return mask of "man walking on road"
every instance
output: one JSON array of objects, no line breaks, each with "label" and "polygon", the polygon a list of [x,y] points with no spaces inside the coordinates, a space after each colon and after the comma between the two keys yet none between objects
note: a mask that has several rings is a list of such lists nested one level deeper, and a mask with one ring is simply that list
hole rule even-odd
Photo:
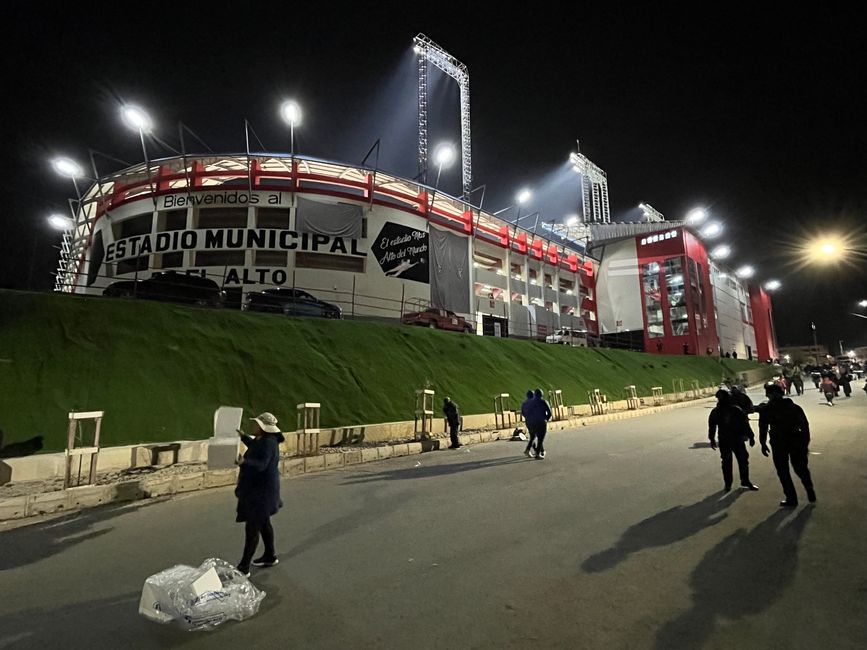
[{"label": "man walking on road", "polygon": [[761,450],[764,456],[770,455],[767,443],[769,431],[773,461],[786,498],[780,502],[780,506],[789,508],[797,506],[798,502],[797,494],[790,474],[789,464],[801,480],[806,491],[809,502],[815,503],[816,496],[808,466],[808,449],[810,441],[809,423],[802,408],[791,400],[784,397],[780,386],[773,384],[768,384],[765,392],[770,400],[759,407],[759,423]]},{"label": "man walking on road", "polygon": [[[524,404],[528,406],[524,416],[531,439],[536,438],[535,455],[537,459],[544,459],[546,455],[544,448],[544,440],[547,430],[547,421],[551,418],[552,414],[550,407],[544,397],[541,389],[535,389],[532,399],[528,399]],[[525,409],[522,405],[522,413]]]},{"label": "man walking on road", "polygon": [[531,458],[535,456],[535,441],[536,437],[535,430],[529,426],[529,418],[532,417],[531,412],[532,412],[534,395],[532,390],[528,390],[526,394],[526,399],[521,406],[521,413],[527,428],[528,438],[528,442],[523,454]]},{"label": "man walking on road", "polygon": [[445,397],[443,405],[443,412],[446,418],[449,429],[450,439],[450,444],[449,449],[456,449],[462,446],[459,441],[458,436],[458,432],[460,424],[460,417],[458,405],[448,397]]},{"label": "man walking on road", "polygon": [[744,441],[749,440],[751,446],[755,445],[755,438],[746,414],[740,407],[735,404],[731,395],[726,390],[719,390],[715,395],[718,401],[717,406],[711,411],[708,421],[708,435],[712,449],[717,449],[715,438],[718,429],[719,446],[724,484],[724,492],[730,492],[733,479],[732,454],[737,459],[741,487],[754,491],[759,490],[749,479],[749,455]]}]

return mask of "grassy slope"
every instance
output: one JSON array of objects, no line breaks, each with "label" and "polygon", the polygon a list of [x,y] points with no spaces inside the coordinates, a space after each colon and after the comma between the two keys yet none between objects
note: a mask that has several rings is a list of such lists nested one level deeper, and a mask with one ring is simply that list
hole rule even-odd
[{"label": "grassy slope", "polygon": [[271,410],[287,429],[294,428],[295,404],[305,401],[321,401],[323,427],[412,419],[415,390],[429,382],[438,398],[450,394],[467,414],[493,411],[493,394],[508,391],[516,403],[528,388],[561,388],[566,403],[587,402],[587,390],[600,387],[612,400],[621,397],[624,385],[635,383],[640,394],[650,394],[650,386],[661,385],[670,392],[673,378],[698,379],[703,386],[755,366],[751,362],[689,357],[646,355],[606,349],[576,349],[515,340],[504,340],[377,323],[294,319],[271,315],[203,310],[155,303],[0,291],[0,427],[7,432],[7,442],[39,434],[46,436],[46,450],[64,449],[67,411],[105,409],[103,445],[210,437],[214,409],[220,405],[243,406],[248,413]]}]

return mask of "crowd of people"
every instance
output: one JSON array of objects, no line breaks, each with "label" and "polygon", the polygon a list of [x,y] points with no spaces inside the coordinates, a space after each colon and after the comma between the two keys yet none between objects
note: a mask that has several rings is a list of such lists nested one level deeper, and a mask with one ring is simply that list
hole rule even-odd
[{"label": "crowd of people", "polygon": [[[847,364],[836,364],[808,365],[803,367],[799,364],[786,364],[781,365],[781,371],[772,381],[780,386],[786,395],[791,396],[793,387],[797,395],[804,395],[804,377],[808,375],[816,388],[825,398],[827,404],[833,407],[835,398],[839,397],[841,389],[845,398],[852,397],[852,384],[856,379],[852,366]],[[867,393],[867,380],[863,388]]]}]

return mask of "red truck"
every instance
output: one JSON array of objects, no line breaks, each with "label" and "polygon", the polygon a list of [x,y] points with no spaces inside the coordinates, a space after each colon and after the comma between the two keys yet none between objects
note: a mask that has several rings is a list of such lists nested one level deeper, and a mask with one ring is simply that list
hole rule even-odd
[{"label": "red truck", "polygon": [[476,328],[464,318],[450,311],[436,308],[428,308],[421,311],[405,313],[401,318],[402,324],[425,326],[434,329],[451,330],[472,333]]}]

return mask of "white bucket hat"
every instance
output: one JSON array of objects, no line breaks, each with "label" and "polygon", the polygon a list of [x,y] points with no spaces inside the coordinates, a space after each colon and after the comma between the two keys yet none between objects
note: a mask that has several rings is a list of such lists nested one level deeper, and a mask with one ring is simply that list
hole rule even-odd
[{"label": "white bucket hat", "polygon": [[275,416],[267,411],[255,417],[249,419],[256,422],[265,433],[280,433],[280,429],[277,425],[277,420]]}]

